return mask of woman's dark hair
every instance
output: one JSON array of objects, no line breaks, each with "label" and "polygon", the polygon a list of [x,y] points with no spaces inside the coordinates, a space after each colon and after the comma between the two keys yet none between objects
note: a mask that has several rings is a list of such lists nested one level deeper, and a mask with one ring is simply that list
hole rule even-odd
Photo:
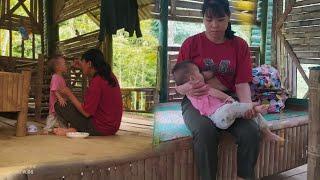
[{"label": "woman's dark hair", "polygon": [[195,64],[191,61],[189,60],[185,60],[176,64],[175,65],[172,70],[173,77],[175,81],[178,86],[183,84],[189,81],[190,80],[190,76],[193,70],[192,68]]},{"label": "woman's dark hair", "polygon": [[[231,16],[231,13],[229,4],[228,0],[204,0],[204,2],[202,6],[202,16],[213,17],[220,17]],[[225,32],[225,36],[227,39],[231,39],[234,38],[234,31],[232,31],[231,26],[231,21],[230,23],[229,21],[228,26]]]},{"label": "woman's dark hair", "polygon": [[87,63],[89,60],[96,71],[96,74],[94,75],[98,75],[100,76],[107,81],[113,87],[115,87],[117,84],[115,79],[113,76],[112,72],[111,67],[108,62],[107,64],[106,62],[103,53],[98,49],[90,49],[83,54],[81,59],[86,61]]}]

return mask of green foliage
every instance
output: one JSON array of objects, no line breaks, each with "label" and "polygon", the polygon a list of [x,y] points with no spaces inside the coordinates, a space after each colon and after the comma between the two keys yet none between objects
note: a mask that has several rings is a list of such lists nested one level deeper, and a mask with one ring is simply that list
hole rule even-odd
[{"label": "green foliage", "polygon": [[[21,34],[17,31],[12,31],[12,56],[15,57],[21,57],[22,55],[22,39]],[[9,32],[8,30],[0,29],[0,55],[3,56],[9,56]],[[28,58],[32,58],[33,49],[32,48],[32,40],[33,36],[31,33],[28,40],[24,40],[24,57]],[[36,34],[35,35],[35,54],[36,52],[35,58],[37,58],[39,53],[40,55],[41,53],[41,36]]]},{"label": "green foliage", "polygon": [[61,41],[72,38],[77,36],[76,31],[78,31],[79,35],[85,34],[90,32],[95,31],[99,29],[99,26],[92,21],[88,16],[87,14],[83,14],[83,15],[64,21],[59,24],[59,40]]},{"label": "green foliage", "polygon": [[158,40],[159,38],[159,27],[160,23],[159,20],[152,20],[151,23],[151,32],[153,36],[157,37]]},{"label": "green foliage", "polygon": [[[28,17],[28,15],[22,6],[18,7],[14,13],[16,15],[18,15]],[[17,4],[19,0],[10,0],[10,3],[11,9]],[[27,8],[30,12],[30,0],[25,0],[25,2],[23,3]]]},{"label": "green foliage", "polygon": [[[181,45],[185,39],[195,34],[205,31],[204,25],[201,23],[180,22],[179,22],[169,22],[174,24],[172,26],[172,29],[169,29],[169,31],[174,31],[173,36],[168,38],[173,38],[173,43],[175,44],[179,44]],[[236,32],[236,35],[241,37],[245,39],[248,43],[250,42],[251,32],[251,26],[249,25],[232,25],[232,30]]]},{"label": "green foliage", "polygon": [[156,83],[157,52],[158,41],[152,29],[153,20],[146,20],[140,22],[143,38],[129,37],[128,33],[123,30],[119,30],[116,35],[113,36],[113,65],[114,71],[122,87],[155,87]]},{"label": "green foliage", "polygon": [[[12,56],[17,57],[21,57],[22,53],[22,39],[21,34],[17,31],[12,31]],[[9,56],[9,39],[10,35],[8,30],[0,29],[0,55],[3,56]],[[31,58],[32,58],[32,52],[33,54],[32,45],[32,41],[33,35],[32,37],[31,33],[28,40],[24,40],[24,57]],[[40,35],[35,35],[35,46],[36,46],[35,50],[36,54],[36,58],[39,56],[37,55],[41,53],[41,39]],[[14,11],[14,15],[18,15],[28,17],[28,15],[25,10],[21,5],[19,8]],[[19,0],[10,0],[10,8],[12,8],[17,4]],[[26,0],[23,4],[24,4],[29,11],[30,11],[30,0]],[[24,17],[23,18],[21,17],[19,26],[25,27],[25,22],[23,21]]]},{"label": "green foliage", "polygon": [[7,30],[0,29],[0,50],[1,48],[0,52],[0,56],[8,56],[9,54],[9,49],[8,51],[9,43],[9,31]]},{"label": "green foliage", "polygon": [[175,28],[174,38],[173,40],[174,44],[182,44],[185,39],[193,35],[201,32],[204,31],[204,27],[202,23],[198,23],[180,22],[170,22],[175,24],[173,28]]}]

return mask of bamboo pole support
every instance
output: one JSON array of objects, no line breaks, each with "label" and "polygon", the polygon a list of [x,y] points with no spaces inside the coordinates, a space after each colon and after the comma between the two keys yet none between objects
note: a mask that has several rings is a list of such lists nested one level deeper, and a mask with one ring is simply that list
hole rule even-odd
[{"label": "bamboo pole support", "polygon": [[21,111],[18,113],[17,126],[16,136],[20,137],[26,135],[26,125],[27,121],[28,105],[29,89],[30,85],[31,73],[30,71],[24,71],[22,72],[23,76],[23,84],[22,97],[23,95],[21,106]]},{"label": "bamboo pole support", "polygon": [[261,4],[262,9],[261,16],[261,37],[260,50],[261,48],[260,55],[260,63],[263,64],[265,63],[265,53],[266,47],[267,29],[267,25],[268,7],[268,2],[269,1],[266,0],[262,1],[262,6]]},{"label": "bamboo pole support", "polygon": [[43,55],[39,55],[38,62],[37,72],[38,76],[37,77],[35,101],[35,116],[37,120],[40,120],[41,118],[41,114],[42,96],[42,90],[44,78],[44,59]]},{"label": "bamboo pole support", "polygon": [[308,147],[308,180],[319,180],[320,178],[320,66],[316,67],[310,68],[310,76],[309,80],[310,84],[309,89],[310,94],[309,109],[309,116]]},{"label": "bamboo pole support", "polygon": [[163,0],[161,1],[160,12],[160,50],[159,55],[160,63],[160,98],[160,102],[167,102],[168,100],[168,53],[168,10],[169,12],[168,7],[169,1],[167,0]]}]

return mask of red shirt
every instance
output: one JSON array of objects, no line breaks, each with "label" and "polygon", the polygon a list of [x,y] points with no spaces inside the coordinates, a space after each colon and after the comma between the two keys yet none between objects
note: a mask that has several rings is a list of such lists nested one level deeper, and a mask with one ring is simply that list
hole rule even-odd
[{"label": "red shirt", "polygon": [[205,70],[209,70],[213,71],[218,80],[225,86],[230,90],[235,92],[235,84],[251,82],[252,78],[252,67],[251,63],[250,50],[247,43],[241,38],[236,36],[232,39],[227,39],[224,43],[218,44],[213,43],[206,37],[204,32],[190,37],[184,41],[181,47],[178,58],[178,62],[185,60],[190,60],[196,64],[200,69],[201,71]]},{"label": "red shirt", "polygon": [[[122,100],[120,88],[117,81],[115,87],[110,86],[108,82],[98,75],[97,75],[91,79],[89,86],[85,94],[84,98],[84,102],[82,106],[85,111],[86,112],[91,115],[93,124],[96,130],[104,135],[113,135],[118,131],[120,124],[122,116]],[[117,78],[114,76],[115,80]]]}]

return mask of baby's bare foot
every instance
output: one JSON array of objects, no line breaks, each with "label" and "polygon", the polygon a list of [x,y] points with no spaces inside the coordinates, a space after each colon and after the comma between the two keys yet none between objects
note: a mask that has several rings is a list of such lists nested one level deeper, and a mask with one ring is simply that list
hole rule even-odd
[{"label": "baby's bare foot", "polygon": [[264,138],[270,141],[283,142],[285,141],[285,139],[272,132],[269,130],[263,130]]},{"label": "baby's bare foot", "polygon": [[49,131],[44,129],[42,131],[41,130],[39,134],[42,135],[49,135]]}]

